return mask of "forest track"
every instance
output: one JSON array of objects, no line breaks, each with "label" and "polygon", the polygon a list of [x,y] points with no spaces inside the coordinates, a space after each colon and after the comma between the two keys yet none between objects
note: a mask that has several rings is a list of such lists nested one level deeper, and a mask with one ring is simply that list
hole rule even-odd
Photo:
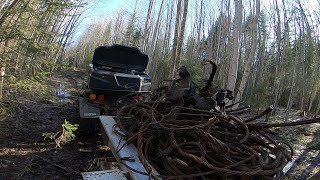
[{"label": "forest track", "polygon": [[[280,179],[287,180],[302,180],[309,179],[319,171],[320,171],[320,123],[315,123],[311,124],[306,124],[297,126],[287,127],[281,127],[273,129],[279,134],[277,135],[291,144],[294,150],[293,160],[295,161],[285,176]],[[285,121],[286,113],[285,109],[277,109],[276,115],[269,119],[268,123],[280,123],[294,121],[310,119],[315,116],[311,115],[303,116],[300,110],[292,110],[287,119]],[[243,117],[248,117],[252,116],[252,114],[247,114]],[[257,120],[258,121],[264,121],[264,117]]]},{"label": "forest track", "polygon": [[[60,148],[56,148],[56,145],[53,140],[45,139],[41,134],[46,133],[58,132],[62,129],[61,125],[67,120],[72,124],[78,124],[79,120],[77,98],[78,85],[83,81],[86,76],[82,71],[73,71],[71,72],[63,72],[58,75],[48,79],[48,83],[53,87],[58,87],[63,84],[66,91],[71,94],[68,101],[58,101],[54,102],[48,101],[41,101],[26,97],[18,97],[9,103],[17,103],[15,111],[8,116],[0,120],[0,179],[81,179],[80,172],[101,170],[106,169],[112,169],[116,164],[111,152],[108,147],[103,145],[102,138],[100,134],[88,137],[81,137],[75,132],[77,138],[67,143]],[[55,92],[51,92],[53,97]]]},{"label": "forest track", "polygon": [[[294,179],[299,180],[309,179],[319,171],[320,171],[320,137],[320,123],[313,123],[315,124],[304,125],[293,127],[289,127],[278,129],[280,135],[285,139],[292,145],[294,150],[294,154],[293,159],[295,159],[295,162],[291,168],[288,173],[283,179],[288,180]],[[293,119],[301,118],[302,117],[297,117]],[[292,113],[295,114],[297,113]]]}]

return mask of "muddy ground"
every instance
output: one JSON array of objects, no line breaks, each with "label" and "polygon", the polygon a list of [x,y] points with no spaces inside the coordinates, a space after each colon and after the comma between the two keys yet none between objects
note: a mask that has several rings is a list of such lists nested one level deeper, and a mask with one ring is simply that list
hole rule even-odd
[{"label": "muddy ground", "polygon": [[[81,136],[75,131],[76,138],[70,142],[63,145],[59,148],[56,148],[56,143],[52,140],[42,137],[43,133],[53,133],[62,130],[62,125],[65,119],[73,124],[79,124],[79,119],[77,101],[77,88],[85,76],[85,74],[79,71],[64,73],[56,77],[48,78],[48,83],[57,89],[62,83],[66,89],[72,96],[68,98],[59,98],[54,101],[50,100],[36,100],[25,97],[15,97],[16,101],[11,101],[8,105],[15,106],[14,111],[7,117],[0,119],[0,179],[81,179],[80,172],[89,171],[94,171],[104,169],[109,169],[115,166],[114,159],[110,150],[104,145],[100,134]],[[52,96],[55,96],[55,92],[52,92]]]},{"label": "muddy ground", "polygon": [[[45,139],[42,135],[46,133],[58,132],[62,129],[61,125],[67,120],[73,124],[78,124],[80,119],[78,114],[77,97],[77,93],[81,86],[81,82],[86,78],[86,74],[81,71],[71,71],[61,73],[52,78],[48,78],[46,82],[57,90],[62,85],[66,91],[70,93],[72,97],[64,98],[56,98],[55,101],[47,100],[42,100],[25,97],[14,97],[14,101],[2,102],[1,106],[15,107],[13,111],[7,116],[0,118],[0,179],[81,179],[80,172],[89,171],[93,171],[116,168],[116,164],[111,152],[107,146],[103,145],[101,134],[98,133],[93,136],[81,136],[75,131],[76,138],[58,148],[53,140]],[[319,140],[320,134],[320,124],[313,124],[294,127],[277,129],[280,135],[291,143],[295,150],[295,161],[294,165],[289,172],[283,179],[307,179],[320,170]],[[271,122],[278,122],[283,121],[284,114],[283,110],[279,110],[276,116],[270,119]],[[296,110],[290,116],[291,120],[303,118]],[[55,91],[51,92],[53,98],[55,95]]]}]

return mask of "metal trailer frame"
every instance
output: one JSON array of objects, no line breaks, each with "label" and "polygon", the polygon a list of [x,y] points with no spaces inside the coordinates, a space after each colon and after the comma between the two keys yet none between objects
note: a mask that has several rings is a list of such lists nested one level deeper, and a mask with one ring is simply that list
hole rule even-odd
[{"label": "metal trailer frame", "polygon": [[[134,171],[135,170],[148,174],[138,157],[138,152],[136,147],[132,144],[126,144],[118,153],[118,149],[123,146],[127,142],[123,139],[117,134],[113,132],[113,129],[116,123],[116,122],[112,116],[100,116],[99,118],[100,120],[102,135],[105,143],[109,146],[121,169],[122,170],[108,170],[102,171],[86,172],[82,173],[83,179],[88,180],[104,180],[108,179],[121,180],[127,179],[138,180],[148,180],[153,178]],[[152,171],[154,175],[160,175],[153,167]]]}]

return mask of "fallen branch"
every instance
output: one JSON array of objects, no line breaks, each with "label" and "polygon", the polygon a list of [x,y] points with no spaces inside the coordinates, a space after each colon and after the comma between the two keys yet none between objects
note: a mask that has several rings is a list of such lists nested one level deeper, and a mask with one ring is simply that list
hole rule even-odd
[{"label": "fallen branch", "polygon": [[251,128],[258,129],[265,128],[282,127],[294,126],[301,125],[316,123],[319,123],[320,121],[320,117],[315,117],[317,118],[313,118],[306,120],[302,120],[289,122],[279,123],[248,123],[247,125]]}]

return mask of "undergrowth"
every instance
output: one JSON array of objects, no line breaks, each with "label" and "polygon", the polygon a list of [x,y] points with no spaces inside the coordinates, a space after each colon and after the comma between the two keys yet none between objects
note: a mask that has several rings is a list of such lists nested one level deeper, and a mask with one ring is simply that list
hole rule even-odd
[{"label": "undergrowth", "polygon": [[13,112],[15,112],[18,105],[16,102],[21,100],[21,98],[39,102],[53,102],[57,101],[57,97],[53,94],[55,87],[54,87],[48,83],[49,76],[50,76],[49,72],[39,72],[32,76],[19,79],[12,75],[9,75],[7,79],[6,77],[3,94],[3,98],[0,101],[0,118],[4,118]]},{"label": "undergrowth", "polygon": [[35,75],[31,77],[23,78],[25,79],[16,80],[15,78],[11,78],[11,80],[9,86],[12,92],[16,93],[16,95],[21,96],[25,96],[29,98],[38,99],[36,100],[48,99],[51,95],[52,97],[52,92],[54,91],[54,87],[48,84],[47,81],[49,74],[50,73],[43,72]]}]

